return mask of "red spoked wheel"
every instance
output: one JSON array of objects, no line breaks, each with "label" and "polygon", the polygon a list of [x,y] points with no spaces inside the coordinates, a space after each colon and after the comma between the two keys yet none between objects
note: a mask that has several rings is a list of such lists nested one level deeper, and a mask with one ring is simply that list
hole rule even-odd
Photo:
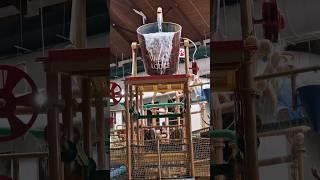
[{"label": "red spoked wheel", "polygon": [[[39,107],[38,107],[35,99],[38,91],[36,86],[34,82],[30,77],[30,76],[23,71],[15,67],[6,65],[0,65],[0,118],[7,119],[10,127],[11,133],[5,136],[0,136],[0,142],[12,140],[19,137],[23,135],[31,128],[37,117]],[[18,96],[13,92],[17,85],[21,80],[25,80],[25,82],[31,87],[31,91],[26,94]],[[25,107],[31,109],[32,113],[31,118],[27,121],[22,121],[16,114],[17,107]]]},{"label": "red spoked wheel", "polygon": [[112,99],[112,103],[111,106],[114,106],[118,104],[118,102],[119,104],[123,96],[121,92],[122,90],[119,84],[118,84],[114,82],[110,82],[110,98]]}]

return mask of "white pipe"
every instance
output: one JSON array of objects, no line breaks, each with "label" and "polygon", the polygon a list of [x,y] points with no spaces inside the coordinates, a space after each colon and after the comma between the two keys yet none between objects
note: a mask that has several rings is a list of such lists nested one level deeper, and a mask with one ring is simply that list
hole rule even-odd
[{"label": "white pipe", "polygon": [[86,48],[86,39],[87,35],[86,30],[86,0],[72,0],[72,11],[71,15],[70,34],[70,40],[75,47],[78,48]]}]

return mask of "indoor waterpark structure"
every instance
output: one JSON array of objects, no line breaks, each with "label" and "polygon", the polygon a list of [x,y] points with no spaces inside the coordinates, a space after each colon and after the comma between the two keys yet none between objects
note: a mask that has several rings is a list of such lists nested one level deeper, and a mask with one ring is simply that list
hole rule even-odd
[{"label": "indoor waterpark structure", "polygon": [[89,0],[0,0],[0,180],[141,180],[145,179],[240,180],[320,180],[320,24],[316,19],[320,14],[320,1],[314,0]]}]

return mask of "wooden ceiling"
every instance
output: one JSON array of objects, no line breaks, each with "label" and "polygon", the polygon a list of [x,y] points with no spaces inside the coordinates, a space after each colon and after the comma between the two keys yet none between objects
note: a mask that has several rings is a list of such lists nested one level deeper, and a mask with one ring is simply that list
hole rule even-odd
[{"label": "wooden ceiling", "polygon": [[210,0],[144,0],[110,0],[110,22],[111,44],[112,63],[116,60],[122,61],[122,54],[124,59],[131,57],[131,42],[138,42],[136,31],[137,28],[143,24],[141,16],[135,13],[133,9],[143,12],[147,18],[146,23],[151,23],[156,21],[156,13],[157,7],[162,7],[164,15],[164,21],[177,23],[182,26],[182,37],[187,37],[195,42],[210,38]]}]

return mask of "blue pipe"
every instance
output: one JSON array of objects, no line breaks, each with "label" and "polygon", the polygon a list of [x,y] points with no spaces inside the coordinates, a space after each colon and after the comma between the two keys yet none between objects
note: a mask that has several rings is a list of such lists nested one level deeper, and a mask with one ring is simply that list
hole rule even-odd
[{"label": "blue pipe", "polygon": [[115,169],[111,170],[110,177],[112,178],[116,178],[118,176],[125,174],[127,171],[126,166],[121,166],[118,168],[113,168]]},{"label": "blue pipe", "polygon": [[320,133],[320,94],[319,96],[320,89],[320,85],[308,85],[310,86],[306,86],[298,88],[298,95],[302,103],[303,108],[304,108],[307,113],[308,116],[312,122],[314,131]]}]

